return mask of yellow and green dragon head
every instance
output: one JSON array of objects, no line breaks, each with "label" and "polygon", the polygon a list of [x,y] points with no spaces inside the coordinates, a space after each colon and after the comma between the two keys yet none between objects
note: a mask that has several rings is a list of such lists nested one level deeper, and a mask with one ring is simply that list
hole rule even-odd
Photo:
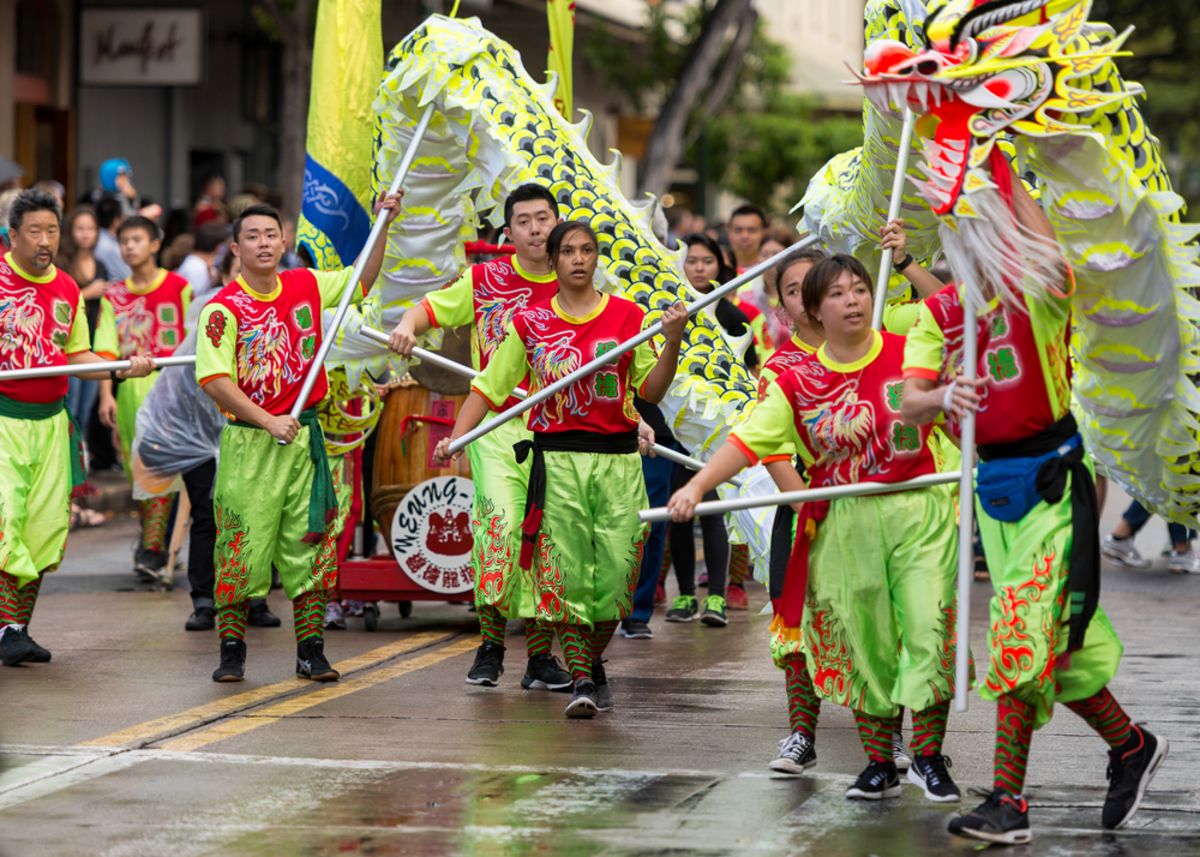
[{"label": "yellow and green dragon head", "polygon": [[908,107],[924,118],[925,145],[924,182],[918,187],[936,214],[975,219],[981,216],[971,194],[995,186],[990,154],[1002,133],[1036,136],[1089,133],[1094,129],[1077,117],[1142,93],[1139,86],[1110,92],[1074,85],[1116,56],[1129,32],[1107,39],[1087,23],[1092,0],[934,0],[923,23],[924,48],[916,50],[900,42],[884,38],[867,45],[864,74],[860,78],[868,98],[882,112]]}]

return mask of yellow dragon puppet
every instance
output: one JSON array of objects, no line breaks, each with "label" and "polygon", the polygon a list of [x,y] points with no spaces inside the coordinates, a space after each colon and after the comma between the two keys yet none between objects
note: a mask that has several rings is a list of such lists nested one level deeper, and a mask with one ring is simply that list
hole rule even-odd
[{"label": "yellow dragon puppet", "polygon": [[[866,95],[866,139],[861,150],[835,157],[814,180],[804,201],[806,224],[833,245],[852,250],[865,247],[884,217],[886,195],[902,108],[913,109],[924,156],[910,167],[909,180],[924,206],[905,196],[913,253],[928,258],[939,243],[959,281],[979,294],[983,272],[1003,270],[1011,256],[1046,261],[1027,270],[1021,287],[1031,291],[1061,287],[1036,273],[1055,271],[1060,253],[1074,271],[1072,354],[1076,411],[1088,448],[1103,471],[1149,507],[1171,519],[1196,526],[1200,504],[1200,398],[1194,380],[1200,368],[1199,305],[1191,292],[1200,282],[1195,239],[1200,227],[1181,222],[1182,200],[1172,189],[1158,147],[1137,106],[1142,87],[1122,80],[1115,62],[1129,33],[1089,20],[1090,0],[871,0],[866,9],[867,41],[864,73],[858,76]],[[1041,202],[1056,231],[1059,244],[1047,244],[1012,227],[991,171],[1005,165],[993,154],[1000,151],[1039,190]]]}]

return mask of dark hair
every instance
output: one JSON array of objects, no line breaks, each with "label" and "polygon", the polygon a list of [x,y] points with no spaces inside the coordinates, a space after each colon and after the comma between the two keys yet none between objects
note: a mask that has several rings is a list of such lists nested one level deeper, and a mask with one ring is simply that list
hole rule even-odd
[{"label": "dark hair", "polygon": [[845,272],[862,281],[869,290],[873,288],[872,277],[860,260],[848,254],[835,254],[816,263],[806,276],[802,288],[803,304],[806,314],[817,324],[816,315],[822,301],[835,281]]},{"label": "dark hair", "polygon": [[264,216],[275,220],[282,233],[283,225],[280,215],[276,209],[264,203],[257,203],[244,209],[232,224],[232,240],[238,243],[243,223],[246,218],[254,216]]},{"label": "dark hair", "polygon": [[801,262],[808,262],[815,265],[821,261],[829,258],[828,252],[819,248],[805,248],[787,257],[775,266],[774,273],[776,290],[781,301],[783,297],[781,285],[784,275],[794,265]]},{"label": "dark hair", "polygon": [[545,186],[535,183],[526,183],[519,186],[509,194],[505,201],[504,210],[505,215],[504,226],[510,226],[513,210],[516,204],[528,201],[543,200],[547,202],[556,218],[559,214],[558,204],[552,192]]},{"label": "dark hair", "polygon": [[146,232],[151,241],[157,240],[161,240],[161,233],[156,223],[149,219],[141,215],[133,215],[123,220],[116,233],[118,240],[122,234],[133,229],[141,229]]},{"label": "dark hair", "polygon": [[735,217],[749,215],[757,216],[765,230],[769,225],[769,221],[766,214],[762,208],[752,204],[744,204],[733,209],[727,221],[731,224]]},{"label": "dark hair", "polygon": [[9,210],[9,228],[14,232],[18,230],[25,215],[39,211],[49,211],[53,213],[60,228],[62,224],[62,213],[56,198],[51,194],[41,190],[31,189],[22,192],[14,199]]},{"label": "dark hair", "polygon": [[[74,242],[73,231],[74,224],[82,217],[91,217],[99,229],[98,221],[94,211],[90,206],[81,205],[74,208],[67,214],[63,227],[63,232],[60,242],[58,257],[55,261],[56,266],[75,277],[76,275],[75,266],[80,250],[79,246]],[[91,249],[94,253],[95,244]]]},{"label": "dark hair", "polygon": [[95,208],[97,220],[101,229],[110,229],[113,224],[121,220],[123,213],[123,208],[120,201],[114,196],[110,194],[104,194],[97,202]]},{"label": "dark hair", "polygon": [[731,268],[724,252],[718,242],[708,235],[703,233],[692,233],[684,236],[681,240],[684,245],[688,247],[695,245],[701,245],[716,257],[718,266],[717,276],[715,278],[718,284],[726,283],[735,276],[735,270]]},{"label": "dark hair", "polygon": [[229,276],[232,271],[233,264],[237,257],[227,248],[220,261],[219,272],[222,280]]},{"label": "dark hair", "polygon": [[566,221],[556,225],[547,239],[547,251],[552,264],[557,260],[562,244],[570,234],[579,231],[586,233],[598,246],[598,239],[593,229],[586,223],[582,221]]},{"label": "dark hair", "polygon": [[223,242],[229,238],[230,230],[227,224],[209,222],[200,227],[195,236],[194,252],[209,253],[214,252]]}]

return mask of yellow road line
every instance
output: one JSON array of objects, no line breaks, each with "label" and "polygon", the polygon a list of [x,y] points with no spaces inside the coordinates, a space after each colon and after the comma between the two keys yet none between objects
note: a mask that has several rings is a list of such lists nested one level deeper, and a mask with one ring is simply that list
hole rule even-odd
[{"label": "yellow road line", "polygon": [[[312,683],[297,677],[209,702],[178,713],[151,720],[78,744],[82,747],[108,747],[144,743],[156,737],[194,728],[214,719],[228,716],[250,706],[265,702],[285,694],[314,687]],[[344,676],[376,665],[396,656],[452,639],[456,633],[434,632],[422,632],[342,661],[334,665]]]},{"label": "yellow road line", "polygon": [[473,637],[468,637],[431,652],[398,662],[346,680],[325,685],[315,692],[287,699],[254,711],[250,714],[231,718],[208,727],[161,743],[157,749],[175,751],[192,751],[226,739],[240,735],[327,702],[354,693],[435,664],[477,648],[479,642]]}]

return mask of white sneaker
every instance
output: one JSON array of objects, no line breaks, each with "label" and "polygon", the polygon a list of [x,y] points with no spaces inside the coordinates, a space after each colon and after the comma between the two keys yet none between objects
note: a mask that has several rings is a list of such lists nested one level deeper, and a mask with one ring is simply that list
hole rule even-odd
[{"label": "white sneaker", "polygon": [[333,599],[327,603],[323,626],[327,629],[346,630],[346,625],[343,609],[341,603]]},{"label": "white sneaker", "polygon": [[1168,571],[1177,574],[1200,573],[1200,557],[1190,548],[1183,552],[1178,552],[1172,551],[1169,556],[1168,565]]},{"label": "white sneaker", "polygon": [[904,772],[909,770],[912,763],[912,759],[906,747],[902,730],[897,730],[892,737],[892,757],[898,771]]},{"label": "white sneaker", "polygon": [[1116,563],[1125,567],[1136,569],[1145,569],[1150,567],[1150,562],[1142,557],[1134,545],[1132,537],[1124,539],[1116,539],[1110,534],[1105,536],[1102,545],[1102,554]]}]

